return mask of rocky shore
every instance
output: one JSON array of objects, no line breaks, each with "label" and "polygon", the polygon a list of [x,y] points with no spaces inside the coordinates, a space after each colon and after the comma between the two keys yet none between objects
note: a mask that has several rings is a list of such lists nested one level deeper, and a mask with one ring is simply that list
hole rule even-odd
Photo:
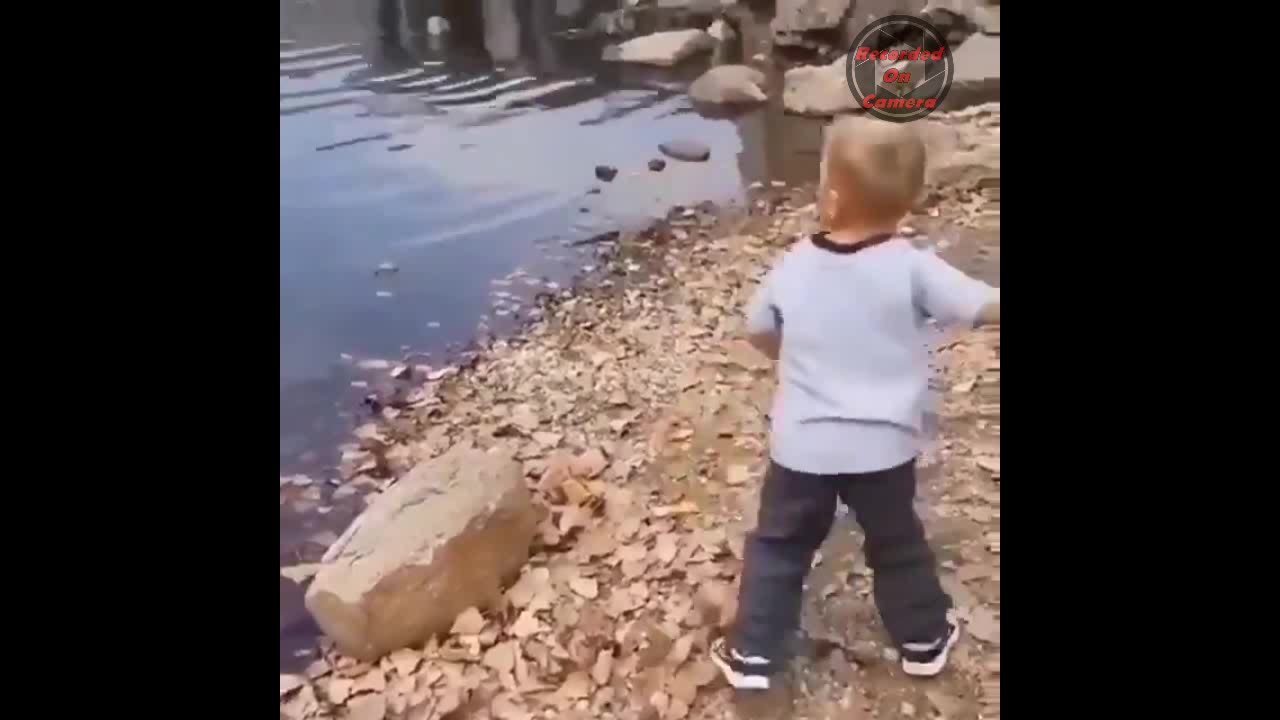
[{"label": "rocky shore", "polygon": [[[368,508],[317,564],[283,569],[281,574],[307,587],[308,606],[334,638],[321,640],[317,657],[303,672],[281,675],[281,717],[429,720],[447,718],[716,718],[747,714],[783,718],[999,717],[999,330],[940,338],[935,350],[941,399],[937,440],[924,459],[924,514],[967,633],[947,674],[930,683],[908,682],[896,666],[869,598],[870,580],[849,518],[840,520],[810,580],[804,623],[808,637],[787,687],[738,705],[705,656],[709,643],[731,618],[744,534],[752,525],[766,449],[766,413],[772,389],[772,365],[739,339],[741,309],[774,257],[816,227],[811,188],[764,187],[746,209],[676,208],[658,225],[603,244],[595,283],[542,296],[540,316],[516,336],[492,342],[464,366],[432,371],[408,394],[376,405],[377,413],[345,450],[340,483],[324,494],[359,498]],[[905,224],[958,266],[999,284],[999,104],[987,104],[929,117],[930,191]],[[282,479],[282,504],[286,487],[318,490],[308,479]]]}]

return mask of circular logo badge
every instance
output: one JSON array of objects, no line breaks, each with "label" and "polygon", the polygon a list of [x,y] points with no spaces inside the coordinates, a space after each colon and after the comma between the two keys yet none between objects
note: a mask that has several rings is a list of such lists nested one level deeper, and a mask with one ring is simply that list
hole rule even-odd
[{"label": "circular logo badge", "polygon": [[905,15],[891,15],[877,20],[869,25],[853,40],[846,58],[846,74],[848,85],[859,106],[872,116],[892,122],[906,122],[923,118],[939,107],[950,89],[954,76],[954,63],[951,50],[946,44],[944,35],[931,25],[918,18]]}]

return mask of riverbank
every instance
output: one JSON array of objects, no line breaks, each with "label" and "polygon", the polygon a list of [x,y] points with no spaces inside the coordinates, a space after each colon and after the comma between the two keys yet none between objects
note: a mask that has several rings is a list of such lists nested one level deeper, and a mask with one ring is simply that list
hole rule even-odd
[{"label": "riverbank", "polygon": [[[510,449],[547,514],[524,576],[507,594],[508,608],[425,648],[400,651],[371,666],[341,656],[322,639],[304,671],[282,676],[281,713],[294,718],[591,717],[703,718],[732,716],[731,695],[706,660],[706,647],[730,614],[744,534],[752,526],[766,443],[764,414],[772,391],[771,365],[738,339],[742,306],[775,256],[816,227],[811,188],[766,188],[743,210],[677,209],[651,229],[602,244],[593,283],[539,297],[540,315],[517,335],[491,343],[462,367],[434,370],[422,384],[394,399],[378,399],[378,421],[361,426],[344,456],[337,485],[282,478],[281,505],[309,493],[313,503],[354,502],[391,486],[407,469],[460,444]],[[815,640],[797,666],[792,686],[735,710],[779,717],[930,717],[996,717],[999,704],[999,331],[947,337],[936,349],[942,395],[937,443],[922,460],[924,515],[967,632],[942,679],[910,683],[897,668],[869,598],[869,576],[856,551],[857,535],[845,517],[833,532],[809,585],[804,627]],[[930,118],[930,196],[907,222],[957,266],[999,283],[999,104]],[[315,568],[304,566],[281,571],[302,584]]]}]

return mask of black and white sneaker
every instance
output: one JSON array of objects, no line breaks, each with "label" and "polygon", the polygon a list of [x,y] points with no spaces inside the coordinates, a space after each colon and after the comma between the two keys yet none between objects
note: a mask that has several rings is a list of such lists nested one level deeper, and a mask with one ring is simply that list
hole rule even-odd
[{"label": "black and white sneaker", "polygon": [[946,636],[931,643],[905,643],[901,651],[902,668],[906,674],[917,677],[932,677],[938,675],[944,669],[950,652],[960,638],[960,626],[948,618],[948,632]]},{"label": "black and white sneaker", "polygon": [[712,643],[710,650],[710,658],[721,671],[730,685],[735,689],[746,690],[770,690],[770,677],[774,669],[772,660],[757,656],[744,656],[728,646],[724,638],[719,638]]}]

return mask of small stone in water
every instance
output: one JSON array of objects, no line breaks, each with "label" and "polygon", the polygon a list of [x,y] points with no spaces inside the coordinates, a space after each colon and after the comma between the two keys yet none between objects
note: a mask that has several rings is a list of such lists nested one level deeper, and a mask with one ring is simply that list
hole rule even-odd
[{"label": "small stone in water", "polygon": [[398,267],[394,264],[390,262],[382,262],[375,271],[375,274],[386,274],[398,272]]},{"label": "small stone in water", "polygon": [[783,181],[773,180],[770,185],[775,188],[781,188],[786,187],[786,183]]},{"label": "small stone in water", "polygon": [[753,190],[758,190],[764,188],[763,183],[759,181],[756,181],[751,183],[748,187],[748,189]]},{"label": "small stone in water", "polygon": [[648,166],[651,171],[658,172],[663,170],[667,163],[661,159],[655,158],[648,161]]},{"label": "small stone in water", "polygon": [[659,149],[665,154],[676,159],[693,162],[699,162],[708,160],[710,156],[710,147],[694,141],[679,140],[659,144]]},{"label": "small stone in water", "polygon": [[601,165],[595,167],[595,174],[597,178],[603,181],[608,182],[612,181],[618,172],[617,168]]},{"label": "small stone in water", "polygon": [[898,661],[900,657],[899,652],[893,648],[884,648],[882,652],[882,657],[888,662],[893,663]]},{"label": "small stone in water", "polygon": [[450,31],[450,24],[448,20],[439,16],[433,16],[428,19],[427,26],[428,35],[441,35]]}]

